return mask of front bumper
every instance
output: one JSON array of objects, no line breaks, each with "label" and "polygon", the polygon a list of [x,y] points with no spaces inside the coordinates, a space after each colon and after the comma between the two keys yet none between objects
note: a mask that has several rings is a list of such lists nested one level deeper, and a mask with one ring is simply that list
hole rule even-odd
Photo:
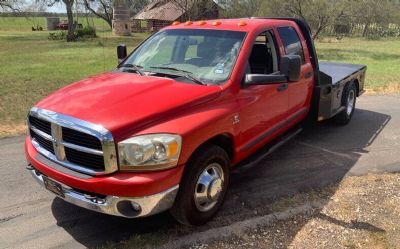
[{"label": "front bumper", "polygon": [[172,207],[179,187],[179,184],[162,192],[152,195],[141,197],[126,197],[97,195],[92,193],[86,193],[70,187],[44,175],[33,167],[31,166],[26,167],[30,172],[33,178],[41,185],[45,188],[44,179],[45,177],[61,185],[63,196],[57,196],[68,202],[81,207],[98,212],[102,213],[130,218],[149,216],[166,210]]}]

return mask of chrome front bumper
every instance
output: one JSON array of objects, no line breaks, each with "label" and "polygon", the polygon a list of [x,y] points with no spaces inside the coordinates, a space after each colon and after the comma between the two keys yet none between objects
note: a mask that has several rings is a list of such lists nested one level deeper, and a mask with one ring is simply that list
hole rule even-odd
[{"label": "chrome front bumper", "polygon": [[44,175],[29,165],[27,168],[35,180],[45,188],[44,179],[42,178],[46,177],[52,181],[61,185],[64,196],[56,196],[70,203],[87,209],[111,215],[120,216],[128,218],[132,218],[148,216],[164,211],[172,207],[179,187],[179,184],[163,192],[149,196],[139,197],[129,197],[107,196],[96,195],[80,192],[66,185],[56,181]]}]

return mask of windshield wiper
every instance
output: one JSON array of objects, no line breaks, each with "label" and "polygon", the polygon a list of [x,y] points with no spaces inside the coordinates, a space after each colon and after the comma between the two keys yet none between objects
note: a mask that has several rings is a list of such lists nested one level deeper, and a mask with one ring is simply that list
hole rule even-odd
[{"label": "windshield wiper", "polygon": [[143,71],[142,70],[143,67],[139,65],[131,64],[123,64],[117,68],[127,68],[135,70],[136,72],[142,76],[144,76],[145,75]]},{"label": "windshield wiper", "polygon": [[172,67],[162,66],[153,66],[149,68],[158,69],[163,69],[168,70],[175,71],[183,73],[183,77],[184,77],[192,81],[197,84],[202,85],[207,85],[199,79],[194,76],[192,72],[181,69],[176,68]]}]

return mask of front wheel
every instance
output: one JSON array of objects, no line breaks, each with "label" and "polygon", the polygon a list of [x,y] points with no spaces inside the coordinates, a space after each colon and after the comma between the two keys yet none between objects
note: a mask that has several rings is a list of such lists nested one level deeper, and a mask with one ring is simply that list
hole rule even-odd
[{"label": "front wheel", "polygon": [[191,160],[187,164],[179,189],[177,197],[170,213],[180,222],[187,225],[201,225],[209,221],[217,212],[223,203],[228,188],[230,177],[230,161],[228,155],[220,146],[210,145],[200,149],[193,155]]},{"label": "front wheel", "polygon": [[341,112],[336,115],[333,119],[334,122],[338,124],[344,125],[349,123],[353,115],[355,109],[356,99],[357,94],[356,93],[357,90],[354,82],[350,82],[345,86],[342,97],[342,103],[345,107],[345,109]]}]

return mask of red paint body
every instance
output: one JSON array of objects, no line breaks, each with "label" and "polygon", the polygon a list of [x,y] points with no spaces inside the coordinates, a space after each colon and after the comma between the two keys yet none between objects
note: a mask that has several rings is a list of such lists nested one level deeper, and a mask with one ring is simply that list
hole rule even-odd
[{"label": "red paint body", "polygon": [[[107,195],[128,196],[143,196],[160,192],[179,183],[186,162],[197,148],[209,139],[222,134],[229,136],[233,143],[233,166],[264,145],[289,129],[307,116],[310,106],[314,77],[304,78],[304,71],[313,71],[304,38],[294,22],[282,20],[254,19],[234,19],[232,20],[221,20],[221,25],[213,26],[210,20],[204,25],[199,25],[195,22],[191,25],[176,25],[165,29],[208,29],[245,31],[247,34],[230,78],[227,82],[218,86],[204,86],[180,82],[166,78],[114,72],[106,73],[83,80],[59,90],[38,103],[38,107],[75,117],[93,123],[102,125],[112,133],[115,141],[118,142],[135,135],[154,133],[173,133],[182,135],[182,149],[178,167],[163,171],[139,173],[126,173],[118,172],[111,175],[81,179],[54,170],[33,159],[37,153],[28,137],[25,145],[28,160],[40,171],[52,178],[73,187],[88,191]],[[241,84],[247,62],[255,39],[261,32],[270,29],[274,30],[280,56],[285,54],[282,42],[275,29],[280,26],[291,26],[295,28],[303,44],[306,63],[302,65],[301,81],[290,83],[286,91],[278,92],[275,85],[254,85],[243,88]],[[280,127],[261,141],[254,143],[260,135],[277,126]],[[241,121],[234,126],[233,121],[234,115],[239,115]],[[245,22],[246,26],[237,26],[240,20]],[[245,149],[249,144],[255,144],[248,149]]]}]

